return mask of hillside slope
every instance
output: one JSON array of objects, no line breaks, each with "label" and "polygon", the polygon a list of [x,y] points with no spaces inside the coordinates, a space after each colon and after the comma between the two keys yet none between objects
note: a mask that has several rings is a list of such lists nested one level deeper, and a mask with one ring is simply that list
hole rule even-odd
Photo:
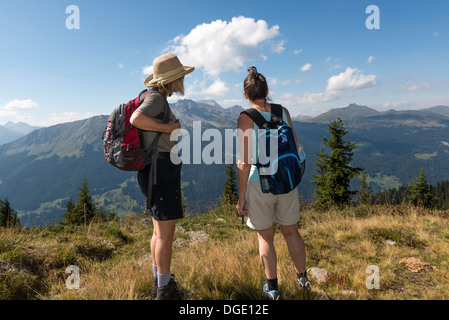
[{"label": "hillside slope", "polygon": [[[78,190],[83,178],[87,179],[96,204],[106,210],[114,210],[120,214],[132,212],[142,212],[144,204],[136,179],[136,173],[120,171],[106,163],[103,153],[101,136],[106,124],[107,116],[98,116],[88,119],[39,129],[28,135],[8,144],[0,145],[0,199],[8,198],[21,216],[30,213],[21,220],[30,225],[52,223],[61,218],[68,200],[77,198]],[[366,169],[370,186],[374,192],[410,183],[423,167],[427,179],[433,184],[449,178],[449,118],[429,111],[394,111],[378,112],[370,108],[352,105],[339,112],[346,112],[348,119],[344,121],[352,141],[359,140],[352,165]],[[190,164],[185,162],[182,169],[183,196],[190,212],[204,212],[214,207],[220,200],[225,179],[225,164],[192,164],[192,152]],[[202,132],[209,128],[218,128],[222,134],[222,147],[225,148],[224,132],[226,128],[235,128],[237,116],[242,109],[238,106],[227,109],[222,108],[212,101],[200,101],[182,100],[172,106],[173,112],[184,121],[183,127],[189,130],[191,145],[195,139],[201,142],[203,152],[213,141],[202,141],[201,137],[194,137],[192,133],[192,121],[201,121]],[[315,154],[319,152],[322,145],[321,136],[329,137],[328,122],[310,120],[294,121],[294,127],[307,154],[306,172],[299,189],[304,199],[311,200],[315,186],[310,183],[314,169]],[[360,187],[356,178],[353,182],[353,189]],[[222,161],[227,160],[223,154]]]},{"label": "hillside slope", "polygon": [[[324,283],[320,283],[310,275],[313,291],[311,295],[299,295],[294,271],[287,249],[278,229],[274,240],[277,248],[279,281],[282,299],[290,300],[305,299],[352,299],[363,300],[430,299],[449,300],[449,253],[446,246],[449,233],[448,213],[405,207],[356,207],[340,211],[316,212],[311,209],[302,209],[299,229],[306,244],[308,268],[315,267],[327,269],[329,274]],[[151,220],[145,216],[130,215],[120,220],[95,224],[86,227],[52,226],[21,230],[0,230],[0,299],[35,299],[80,300],[117,299],[134,300],[149,299],[148,294],[152,281],[152,263],[148,245],[152,232]],[[197,217],[180,220],[176,226],[172,270],[190,300],[263,299],[262,286],[265,280],[258,255],[257,234],[242,224],[233,207],[224,206]],[[65,268],[71,264],[80,268],[80,290],[69,290],[66,286]],[[367,266],[376,265],[380,269],[379,290],[366,288]]]}]

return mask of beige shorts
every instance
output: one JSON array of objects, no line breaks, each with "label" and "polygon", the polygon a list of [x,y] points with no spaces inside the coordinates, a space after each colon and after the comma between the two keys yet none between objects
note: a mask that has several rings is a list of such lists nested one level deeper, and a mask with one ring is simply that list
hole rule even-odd
[{"label": "beige shorts", "polygon": [[282,226],[290,226],[298,223],[300,218],[299,207],[299,195],[296,188],[287,194],[278,195],[274,195],[270,193],[263,193],[259,181],[250,181],[248,183],[246,195],[248,215],[247,225],[251,228],[257,230],[264,230],[273,226],[273,222],[275,221]]}]

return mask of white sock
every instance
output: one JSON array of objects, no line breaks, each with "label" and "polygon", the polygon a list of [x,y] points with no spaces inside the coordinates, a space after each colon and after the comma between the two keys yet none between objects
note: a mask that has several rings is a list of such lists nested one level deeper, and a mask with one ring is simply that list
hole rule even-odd
[{"label": "white sock", "polygon": [[170,280],[170,271],[169,273],[163,274],[161,274],[157,273],[158,282],[158,286],[159,288],[162,287],[167,286]]}]

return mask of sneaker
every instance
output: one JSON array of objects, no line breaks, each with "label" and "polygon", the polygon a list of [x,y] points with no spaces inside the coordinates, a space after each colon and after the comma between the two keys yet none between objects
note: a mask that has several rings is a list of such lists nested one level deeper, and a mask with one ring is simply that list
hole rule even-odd
[{"label": "sneaker", "polygon": [[174,279],[174,275],[171,275],[170,281],[169,281],[168,285],[163,287],[157,288],[157,291],[156,300],[182,300],[183,296],[183,295],[182,291],[178,288],[177,283]]},{"label": "sneaker", "polygon": [[154,299],[158,296],[157,295],[158,283],[157,278],[153,278],[152,287],[151,286],[150,297]]},{"label": "sneaker", "polygon": [[279,300],[280,295],[279,291],[275,290],[269,290],[268,286],[268,282],[266,282],[263,287],[263,290],[266,296],[271,300]]},{"label": "sneaker", "polygon": [[300,291],[300,292],[304,292],[311,293],[312,291],[311,285],[309,279],[308,281],[307,277],[300,277],[302,278],[298,278],[298,283]]}]

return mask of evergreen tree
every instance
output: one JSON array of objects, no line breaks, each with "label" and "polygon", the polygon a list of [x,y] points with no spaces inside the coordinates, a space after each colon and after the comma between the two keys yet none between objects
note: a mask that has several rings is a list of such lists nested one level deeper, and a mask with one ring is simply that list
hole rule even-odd
[{"label": "evergreen tree", "polygon": [[236,181],[236,171],[233,164],[228,164],[226,167],[226,180],[224,184],[224,190],[223,195],[222,202],[227,203],[236,203],[238,199],[238,193]]},{"label": "evergreen tree", "polygon": [[322,147],[314,163],[316,167],[316,174],[312,174],[314,180],[310,181],[316,185],[315,196],[315,205],[317,209],[324,210],[334,206],[342,207],[346,205],[351,201],[353,192],[349,190],[350,180],[355,177],[361,172],[361,168],[354,168],[350,166],[353,156],[353,151],[357,145],[357,141],[352,143],[349,136],[345,141],[343,138],[348,132],[343,123],[342,118],[337,118],[337,120],[330,122],[329,126],[330,140],[323,136],[321,138],[325,146],[330,149],[330,154],[324,153],[324,147]]},{"label": "evergreen tree", "polygon": [[2,200],[0,198],[0,227],[5,227],[6,225],[6,215],[4,215],[4,208],[3,210],[4,205]]},{"label": "evergreen tree", "polygon": [[66,206],[66,210],[67,212],[71,212],[75,207],[76,206],[75,202],[71,199],[70,198]]},{"label": "evergreen tree", "polygon": [[3,201],[2,201],[0,209],[0,227],[9,227],[11,219],[11,212],[12,210],[8,198],[4,198],[6,199]]},{"label": "evergreen tree", "polygon": [[424,207],[429,208],[433,206],[433,195],[432,186],[426,181],[423,169],[421,168],[419,175],[412,184],[410,188],[410,193],[408,197],[409,203],[414,206],[420,206]]},{"label": "evergreen tree", "polygon": [[445,181],[438,182],[433,188],[434,200],[435,206],[439,209],[441,210],[445,210],[449,209],[449,180],[445,180]]},{"label": "evergreen tree", "polygon": [[20,229],[20,220],[18,219],[17,212],[12,209],[9,201],[6,197],[4,201],[3,202],[0,198],[0,227],[9,228],[19,227]]},{"label": "evergreen tree", "polygon": [[359,194],[360,194],[359,202],[360,204],[365,205],[371,204],[372,200],[371,188],[368,185],[367,180],[368,176],[365,170],[363,170],[362,173],[362,179],[360,184],[361,190]]},{"label": "evergreen tree", "polygon": [[[92,197],[89,192],[89,189],[87,179],[84,178],[81,185],[79,189],[78,200],[78,204],[75,204],[72,199],[69,200],[66,208],[67,210],[64,214],[65,221],[63,222],[66,224],[75,224],[80,225],[85,223],[89,223],[97,214],[98,209],[96,207],[93,202]],[[84,216],[86,211],[86,217]]]}]

